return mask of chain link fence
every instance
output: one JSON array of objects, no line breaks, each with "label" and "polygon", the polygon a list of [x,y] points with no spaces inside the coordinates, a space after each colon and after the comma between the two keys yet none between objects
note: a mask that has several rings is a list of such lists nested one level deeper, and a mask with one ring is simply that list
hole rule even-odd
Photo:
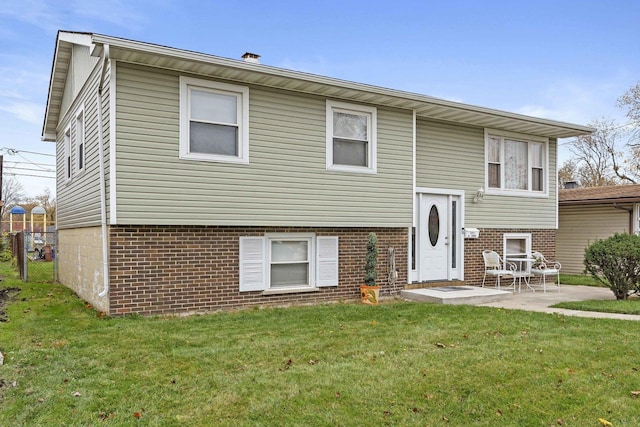
[{"label": "chain link fence", "polygon": [[21,279],[26,282],[31,281],[51,282],[56,281],[57,275],[56,250],[57,242],[57,232],[32,232],[22,231],[11,236],[11,246],[12,252],[17,261],[17,266],[19,270]]}]

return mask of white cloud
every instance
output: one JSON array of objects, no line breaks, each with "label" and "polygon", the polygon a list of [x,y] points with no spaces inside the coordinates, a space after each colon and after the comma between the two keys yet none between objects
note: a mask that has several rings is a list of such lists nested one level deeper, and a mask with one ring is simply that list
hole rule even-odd
[{"label": "white cloud", "polygon": [[157,3],[142,5],[138,2],[127,2],[120,0],[75,0],[71,2],[63,2],[56,0],[21,0],[4,2],[0,8],[0,14],[21,22],[30,24],[45,31],[55,33],[58,29],[76,30],[81,31],[96,27],[100,23],[112,24],[128,30],[135,31],[140,30],[144,15],[136,10],[144,10],[148,7],[155,7]]},{"label": "white cloud", "polygon": [[59,28],[61,19],[58,10],[62,7],[62,3],[52,4],[56,2],[45,0],[24,0],[20,1],[13,1],[5,2],[0,9],[0,14],[4,15],[22,22],[25,22],[47,31],[55,31]]},{"label": "white cloud", "polygon": [[573,81],[571,82],[557,82],[547,87],[534,102],[526,104],[516,109],[516,112],[537,117],[546,118],[580,124],[586,124],[595,119],[606,117],[624,121],[624,112],[616,107],[616,100],[626,89],[620,84],[613,84],[609,81],[594,82],[590,81]]},{"label": "white cloud", "polygon": [[[143,14],[139,13],[136,9],[146,10],[146,7],[140,5],[140,2],[127,2],[120,0],[113,0],[109,1],[99,0],[75,0],[72,4],[72,9],[79,18],[83,18],[90,21],[103,22],[111,24],[133,31],[139,31],[145,18]],[[156,2],[148,5],[148,7],[157,7]]]},{"label": "white cloud", "polygon": [[28,123],[36,125],[42,125],[43,115],[44,114],[42,104],[30,102],[10,102],[6,105],[0,105],[0,110],[7,112],[17,118]]}]

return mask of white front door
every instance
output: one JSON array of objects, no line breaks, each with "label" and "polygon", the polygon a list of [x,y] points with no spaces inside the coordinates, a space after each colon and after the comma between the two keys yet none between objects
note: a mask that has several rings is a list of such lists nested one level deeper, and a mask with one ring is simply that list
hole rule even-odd
[{"label": "white front door", "polygon": [[418,258],[418,281],[430,281],[459,279],[460,241],[460,229],[459,200],[457,196],[442,194],[419,194],[418,199],[418,224],[417,228]]}]

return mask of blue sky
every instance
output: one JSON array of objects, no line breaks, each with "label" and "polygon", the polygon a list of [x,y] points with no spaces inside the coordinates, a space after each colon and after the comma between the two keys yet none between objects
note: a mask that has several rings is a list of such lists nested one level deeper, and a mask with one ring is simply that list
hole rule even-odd
[{"label": "blue sky", "polygon": [[[307,1],[77,0],[0,0],[0,128],[3,134],[0,148],[5,160],[5,173],[15,173],[29,196],[40,194],[45,187],[55,192],[53,176],[54,145],[40,141],[56,33],[58,29],[98,33],[238,59],[245,51],[259,53],[264,64],[429,95],[465,103],[580,124],[605,116],[625,123],[624,112],[616,107],[616,99],[640,78],[640,4],[637,0],[599,1],[517,1],[469,0],[427,1]],[[560,161],[570,156],[561,146]]]}]

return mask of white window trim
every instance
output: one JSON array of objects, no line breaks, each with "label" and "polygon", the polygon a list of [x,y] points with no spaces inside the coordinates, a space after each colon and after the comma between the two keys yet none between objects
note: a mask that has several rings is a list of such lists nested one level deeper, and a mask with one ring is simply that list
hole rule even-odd
[{"label": "white window trim", "polygon": [[[377,174],[377,108],[368,106],[346,103],[337,101],[327,100],[326,103],[326,170],[335,171]],[[368,130],[369,136],[368,147],[368,167],[333,164],[333,114],[334,110],[363,115],[368,115]]]},{"label": "white window trim", "polygon": [[[266,243],[266,255],[265,259],[266,275],[266,291],[285,291],[315,288],[316,286],[316,270],[315,266],[316,250],[316,237],[314,233],[265,233]],[[309,266],[308,275],[309,283],[305,285],[286,287],[272,287],[271,282],[271,243],[273,240],[294,241],[308,241],[308,260]]]},{"label": "white window trim", "polygon": [[63,134],[64,146],[64,181],[66,182],[70,181],[73,176],[73,163],[71,157],[71,128],[69,125],[65,130]]},{"label": "white window trim", "polygon": [[[550,178],[549,161],[549,140],[548,138],[492,129],[485,129],[484,160],[484,170],[485,194],[536,198],[549,198],[549,182]],[[500,138],[500,180],[501,186],[504,186],[504,176],[505,172],[504,161],[504,139],[510,139],[528,143],[528,163],[527,167],[528,181],[528,190],[521,190],[489,187],[488,169],[489,157],[489,137]],[[543,191],[534,191],[529,189],[532,188],[532,167],[529,161],[531,158],[532,143],[542,143],[544,148],[543,159],[543,177],[544,181],[543,186]]]},{"label": "white window trim", "polygon": [[[232,163],[249,164],[249,88],[245,86],[241,86],[201,79],[180,76],[180,159],[202,161]],[[190,153],[189,134],[190,113],[189,92],[190,88],[201,89],[238,97],[238,156],[233,156],[198,153]]]},{"label": "white window trim", "polygon": [[[79,108],[75,116],[75,149],[77,155],[76,162],[76,166],[78,173],[83,173],[86,168],[86,118],[84,112],[84,105]],[[78,136],[78,124],[82,121],[82,135]],[[82,144],[82,169],[79,165],[80,157],[80,147]]]},{"label": "white window trim", "polygon": [[[503,258],[505,263],[508,262],[508,258],[514,255],[518,255],[518,257],[528,257],[532,252],[532,233],[503,233]],[[525,254],[513,254],[507,253],[507,240],[512,239],[525,239]]]},{"label": "white window trim", "polygon": [[[260,291],[265,295],[282,294],[319,291],[323,287],[339,287],[339,236],[317,236],[313,233],[267,233],[262,236],[241,236],[239,240],[239,292]],[[309,270],[309,284],[295,287],[270,287],[271,245],[271,240],[290,240],[295,241],[308,240]]]},{"label": "white window trim", "polygon": [[634,206],[633,219],[633,233],[637,235],[640,235],[640,203],[636,203]]}]

